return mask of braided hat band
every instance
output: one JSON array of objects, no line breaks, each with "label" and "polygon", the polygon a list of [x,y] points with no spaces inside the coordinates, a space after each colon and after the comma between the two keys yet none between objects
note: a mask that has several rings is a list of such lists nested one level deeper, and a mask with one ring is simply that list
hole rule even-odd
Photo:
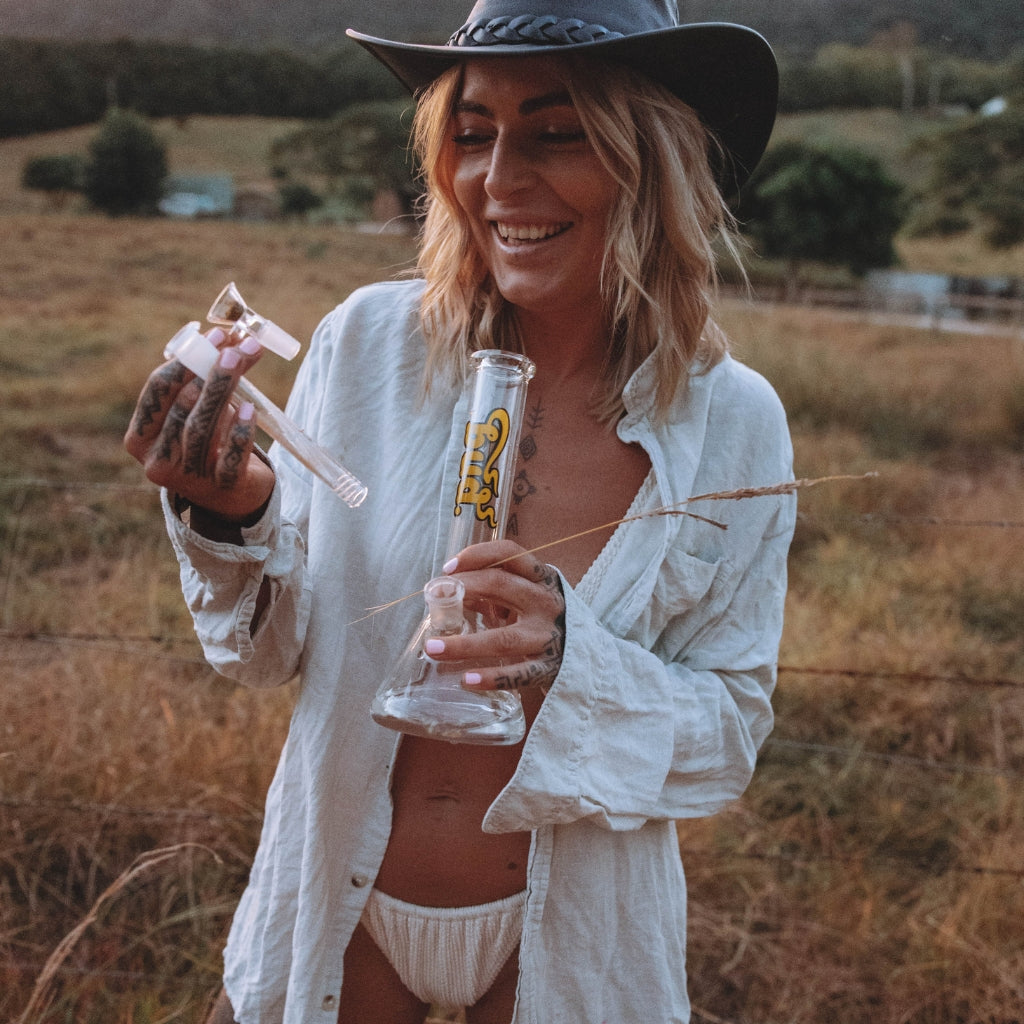
[{"label": "braided hat band", "polygon": [[470,21],[455,32],[448,41],[447,46],[465,47],[499,45],[542,45],[547,46],[576,45],[623,37],[623,33],[614,31],[597,24],[589,24],[574,18],[559,18],[553,15],[517,15]]}]

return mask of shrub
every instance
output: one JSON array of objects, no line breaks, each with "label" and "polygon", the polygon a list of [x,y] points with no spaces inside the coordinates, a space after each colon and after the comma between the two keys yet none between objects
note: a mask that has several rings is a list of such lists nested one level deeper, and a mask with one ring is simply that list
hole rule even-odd
[{"label": "shrub", "polygon": [[917,235],[941,233],[945,226],[978,225],[988,244],[994,247],[1010,247],[1024,240],[1024,202],[1021,198],[1024,176],[1021,167],[1024,160],[1024,106],[1010,106],[1004,113],[994,116],[973,118],[918,145],[933,159],[933,169],[914,227]]},{"label": "shrub", "polygon": [[55,203],[62,204],[71,193],[82,191],[85,177],[85,161],[81,156],[74,154],[40,156],[30,159],[23,166],[21,182],[23,188],[46,193]]},{"label": "shrub", "polygon": [[84,191],[91,205],[113,216],[136,213],[151,214],[156,211],[167,173],[166,149],[143,118],[128,111],[112,110],[106,117],[99,131],[90,144],[90,159],[86,169]]},{"label": "shrub", "polygon": [[770,150],[752,176],[736,212],[745,229],[755,238],[764,256],[813,261],[847,266],[857,275],[872,267],[889,266],[896,260],[893,240],[905,216],[902,189],[875,158],[852,147],[822,148],[798,142],[785,142]]},{"label": "shrub", "polygon": [[305,183],[292,182],[279,186],[278,193],[281,212],[286,215],[302,216],[323,204],[323,198]]}]

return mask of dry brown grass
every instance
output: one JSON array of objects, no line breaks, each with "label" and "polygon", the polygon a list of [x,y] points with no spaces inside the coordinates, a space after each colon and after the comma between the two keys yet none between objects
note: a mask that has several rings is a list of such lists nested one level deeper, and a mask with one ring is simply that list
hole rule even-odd
[{"label": "dry brown grass", "polygon": [[[838,320],[816,311],[750,309],[732,304],[721,312],[740,355],[772,378],[792,413],[798,477],[879,471],[878,479],[838,483],[802,492],[777,698],[778,724],[747,797],[717,818],[679,826],[691,887],[690,970],[696,1020],[762,1024],[1008,1024],[1021,1019],[1024,809],[1024,580],[1019,527],[982,525],[1021,520],[1024,496],[1020,430],[1005,412],[1022,380],[1017,351],[1007,338],[961,338]],[[0,1019],[16,1019],[28,1005],[36,979],[62,939],[97,910],[52,978],[53,1005],[33,1020],[82,1024],[196,1022],[218,975],[220,943],[255,847],[263,798],[287,724],[293,691],[249,693],[220,680],[198,659],[153,495],[119,445],[133,399],[166,338],[186,319],[199,319],[223,282],[234,278],[252,302],[302,338],[351,288],[407,266],[410,243],[325,228],[162,223],[24,214],[5,218],[0,263],[0,424],[6,444],[0,486]],[[143,854],[182,843],[192,846],[96,901]],[[295,367],[267,357],[252,377],[280,400]],[[31,486],[26,478],[118,488]]]}]

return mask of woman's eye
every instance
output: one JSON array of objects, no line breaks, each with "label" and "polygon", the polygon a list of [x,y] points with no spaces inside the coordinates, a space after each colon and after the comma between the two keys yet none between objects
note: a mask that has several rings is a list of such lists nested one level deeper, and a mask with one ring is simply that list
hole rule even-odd
[{"label": "woman's eye", "polygon": [[587,141],[587,134],[581,129],[574,129],[560,130],[550,129],[541,133],[542,140],[549,144],[560,145],[576,144]]},{"label": "woman's eye", "polygon": [[467,129],[455,132],[452,140],[456,146],[467,147],[472,147],[486,144],[490,141],[491,137],[488,133],[481,131],[476,131]]}]

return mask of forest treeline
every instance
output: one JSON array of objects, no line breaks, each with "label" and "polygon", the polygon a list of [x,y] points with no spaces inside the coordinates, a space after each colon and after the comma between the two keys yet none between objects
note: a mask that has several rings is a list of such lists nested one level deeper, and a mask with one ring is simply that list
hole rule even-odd
[{"label": "forest treeline", "polygon": [[[256,50],[156,42],[27,40],[0,37],[0,136],[22,135],[96,122],[110,106],[126,107],[151,117],[205,115],[254,115],[313,119],[330,117],[353,102],[401,96],[398,83],[363,51],[352,45],[325,54],[303,54],[284,49]],[[974,109],[995,95],[1024,89],[1024,50],[997,62],[953,56],[921,47],[901,48],[897,41],[891,45],[855,46],[833,42],[806,56],[782,55],[780,110],[784,112],[836,108],[967,106]]]},{"label": "forest treeline", "polygon": [[151,117],[213,115],[325,118],[360,100],[401,96],[401,86],[382,66],[356,47],[328,55],[306,56],[282,49],[257,52],[243,49],[120,40],[112,42],[67,42],[0,38],[0,137],[28,134],[97,122],[110,107],[126,107]]}]

